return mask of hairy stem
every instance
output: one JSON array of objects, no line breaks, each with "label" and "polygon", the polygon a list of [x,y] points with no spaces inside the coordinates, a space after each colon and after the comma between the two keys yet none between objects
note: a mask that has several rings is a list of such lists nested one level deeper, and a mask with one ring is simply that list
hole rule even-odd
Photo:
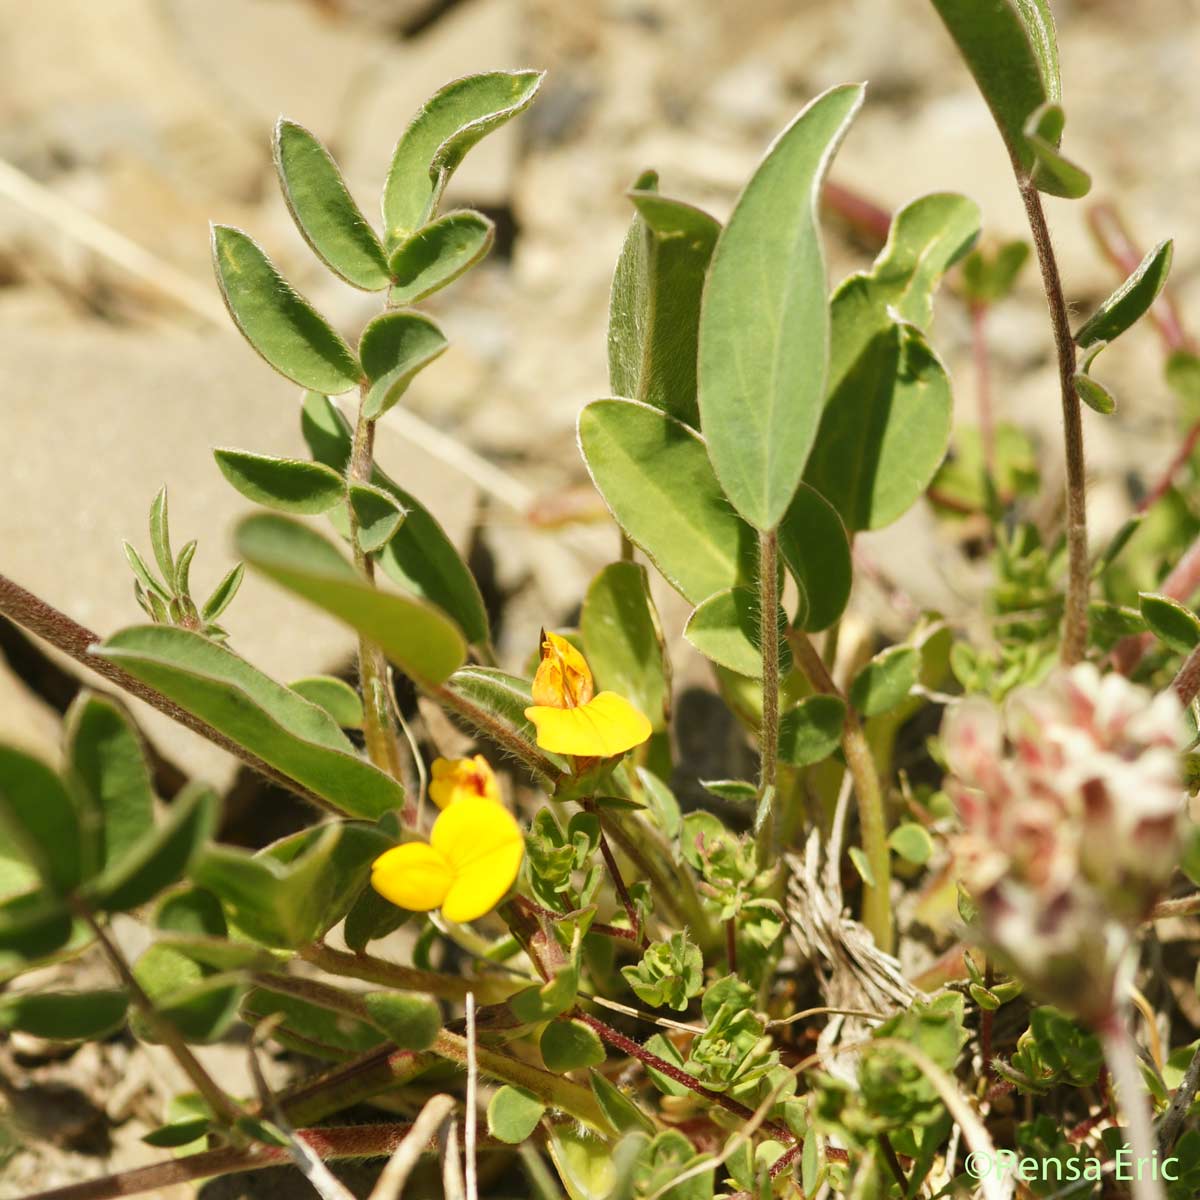
[{"label": "hairy stem", "polygon": [[581,803],[585,811],[596,815],[600,824],[599,845],[604,861],[615,890],[629,921],[634,940],[644,947],[648,942],[642,929],[640,919],[617,862],[605,836],[603,820],[593,799],[587,799]]},{"label": "hairy stem", "polygon": [[[872,752],[857,716],[847,702],[845,722],[842,733],[842,748],[855,788],[863,848],[874,879],[873,883],[864,882],[863,923],[871,933],[878,947],[886,953],[891,953],[894,945],[890,896],[891,868],[886,815],[881,784]],[[788,640],[798,665],[816,691],[836,695],[845,700],[807,634],[798,630],[789,630]]]},{"label": "hairy stem", "polygon": [[323,809],[340,814],[340,810],[248,751],[207,723],[177,705],[157,690],[145,684],[109,660],[91,653],[91,648],[101,642],[101,637],[9,579],[0,574],[0,613],[22,628],[44,640],[70,657],[224,750],[279,786]]},{"label": "hairy stem", "polygon": [[1200,691],[1200,647],[1196,647],[1189,655],[1178,672],[1172,685],[1181,702],[1185,707],[1190,705]]},{"label": "hairy stem", "polygon": [[533,774],[552,786],[562,773],[532,746],[496,717],[445,685],[440,685],[430,689],[430,695],[442,706],[456,713],[479,732],[492,740],[503,750],[511,754],[525,764]]},{"label": "hairy stem", "polygon": [[759,791],[765,808],[758,831],[758,850],[760,863],[765,868],[775,860],[777,823],[775,793],[776,789],[779,722],[779,631],[777,617],[779,603],[778,550],[777,533],[760,533],[759,587],[760,591],[760,631],[762,662],[762,718],[759,741],[760,759]]},{"label": "hairy stem", "polygon": [[1068,667],[1082,660],[1087,647],[1089,571],[1087,546],[1085,461],[1080,400],[1075,390],[1076,355],[1060,275],[1039,192],[1028,179],[1019,175],[1018,181],[1040,266],[1058,360],[1065,447],[1068,577],[1063,636],[1060,652],[1061,662]]}]

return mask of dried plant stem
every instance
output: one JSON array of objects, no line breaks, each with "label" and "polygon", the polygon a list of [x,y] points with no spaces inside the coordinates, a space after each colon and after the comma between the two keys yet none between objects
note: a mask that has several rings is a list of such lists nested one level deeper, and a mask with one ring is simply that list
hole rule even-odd
[{"label": "dried plant stem", "polygon": [[1160,1122],[1157,1133],[1157,1145],[1161,1156],[1167,1155],[1173,1146],[1200,1088],[1200,1047],[1198,1047],[1191,1060],[1180,1083],[1176,1089],[1169,1107]]},{"label": "dried plant stem", "polygon": [[1068,577],[1063,636],[1060,648],[1060,660],[1070,667],[1083,659],[1087,647],[1089,574],[1086,515],[1086,484],[1081,402],[1075,390],[1076,355],[1059,271],[1039,192],[1027,178],[1019,173],[1018,181],[1040,266],[1058,360],[1065,447]]},{"label": "dried plant stem", "polygon": [[1154,921],[1172,918],[1200,915],[1200,892],[1187,896],[1161,901],[1155,905],[1148,920]]},{"label": "dried plant stem", "polygon": [[4,576],[0,574],[0,614],[121,688],[242,761],[249,767],[283,788],[326,810],[340,814],[340,810],[248,751],[202,720],[177,705],[155,689],[145,684],[109,660],[91,653],[91,648],[103,640],[98,635]]},{"label": "dried plant stem", "polygon": [[1155,1145],[1148,1100],[1145,1094],[1133,1040],[1121,1015],[1115,1013],[1106,1027],[1100,1031],[1106,1062],[1124,1114],[1131,1160],[1126,1173],[1133,1200],[1165,1200],[1165,1193],[1151,1166],[1154,1159]]},{"label": "dried plant stem", "polygon": [[157,1038],[165,1045],[220,1123],[231,1130],[244,1114],[239,1107],[212,1078],[193,1053],[171,1021],[161,1015],[153,1002],[137,980],[119,948],[110,937],[106,929],[87,905],[72,896],[68,901],[76,916],[88,926],[102,948],[115,973]]},{"label": "dried plant stem", "polygon": [[[864,883],[863,923],[872,934],[878,947],[886,953],[892,953],[894,941],[890,896],[891,868],[886,815],[881,784],[872,752],[857,716],[847,702],[846,717],[842,734],[842,749],[855,787],[863,849],[873,876],[874,883]],[[798,665],[816,691],[836,695],[845,700],[807,634],[798,630],[789,630],[787,637]]]},{"label": "dried plant stem", "polygon": [[758,852],[761,866],[769,866],[776,857],[776,836],[777,832],[776,793],[779,720],[779,629],[776,617],[779,605],[778,552],[777,533],[773,530],[760,535],[759,583],[760,597],[760,632],[762,663],[762,718],[759,741],[760,763],[759,789],[763,811],[758,830]]}]

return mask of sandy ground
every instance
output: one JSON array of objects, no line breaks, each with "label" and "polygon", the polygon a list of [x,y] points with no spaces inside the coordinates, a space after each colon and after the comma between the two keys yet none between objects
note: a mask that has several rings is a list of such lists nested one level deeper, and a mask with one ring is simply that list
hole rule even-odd
[{"label": "sandy ground", "polygon": [[[145,511],[159,486],[169,482],[176,543],[201,538],[194,578],[214,583],[232,562],[227,531],[246,503],[223,482],[209,454],[214,444],[299,454],[296,390],[261,363],[223,319],[208,265],[207,221],[239,223],[259,237],[296,285],[345,330],[358,330],[378,302],[326,276],[293,229],[273,180],[269,131],[279,112],[308,125],[332,147],[363,207],[371,213],[393,142],[415,107],[442,82],[474,69],[540,65],[551,72],[534,111],[475,150],[454,181],[450,200],[484,207],[515,232],[505,250],[430,306],[455,344],[410,390],[411,412],[502,471],[500,484],[481,488],[477,471],[392,427],[382,432],[379,455],[389,471],[427,501],[463,546],[478,521],[510,599],[501,651],[514,664],[530,652],[539,624],[561,621],[616,541],[610,529],[580,526],[552,535],[532,529],[518,510],[532,497],[558,498],[586,483],[572,435],[578,408],[607,391],[604,333],[610,275],[630,213],[623,191],[646,166],[660,170],[663,189],[724,215],[771,137],[814,93],[841,80],[869,80],[869,102],[837,161],[835,177],[890,208],[931,189],[963,189],[981,204],[988,236],[1007,239],[1024,229],[1000,139],[925,0],[762,1],[751,6],[707,0],[323,0],[58,0],[37,4],[0,2],[0,159],[21,174],[0,184],[0,569],[101,633],[140,619],[119,540],[146,547]],[[1057,0],[1070,153],[1093,172],[1096,198],[1115,197],[1142,242],[1176,235],[1174,286],[1185,315],[1200,330],[1200,139],[1200,5],[1194,0]],[[1151,476],[1171,455],[1176,424],[1153,333],[1138,329],[1105,356],[1102,374],[1124,402],[1115,418],[1086,417],[1097,538],[1126,515],[1128,472]],[[1055,376],[1040,293],[1032,270],[992,320],[997,409],[1036,433],[1052,480],[1059,436]],[[227,619],[236,647],[285,680],[345,663],[350,641],[334,624],[251,579]],[[866,541],[868,552],[919,602],[969,612],[975,580],[952,566],[924,508]],[[1086,235],[1083,204],[1048,201],[1071,305],[1086,313],[1117,281]],[[20,679],[0,666],[0,731],[54,755],[58,718]],[[18,1157],[22,1185],[45,1185],[158,1155],[121,1137],[110,1154],[65,1156],[51,1167]],[[227,783],[233,767],[222,755],[155,714],[146,714],[149,737],[184,769]],[[973,419],[967,319],[957,303],[942,303],[934,340],[953,371],[960,414]],[[151,265],[129,272],[80,242],[81,229],[119,254],[129,238],[151,256]],[[834,235],[828,250],[834,278],[864,262],[861,251]],[[29,179],[59,202],[15,203]],[[705,666],[681,650],[680,679],[704,679]],[[686,614],[664,597],[673,639]],[[880,599],[861,587],[855,604],[868,615]]]}]

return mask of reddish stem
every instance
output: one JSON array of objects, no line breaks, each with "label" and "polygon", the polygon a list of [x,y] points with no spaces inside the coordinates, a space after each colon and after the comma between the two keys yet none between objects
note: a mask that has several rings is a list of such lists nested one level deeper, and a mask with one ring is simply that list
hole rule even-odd
[{"label": "reddish stem", "polygon": [[886,242],[891,224],[891,215],[884,209],[858,192],[828,180],[824,187],[822,199],[825,207],[839,216],[870,244],[880,246]]},{"label": "reddish stem", "polygon": [[1146,494],[1136,508],[1136,512],[1142,513],[1148,510],[1164,496],[1171,487],[1175,476],[1190,459],[1200,438],[1200,420],[1190,428],[1176,453],[1161,474],[1158,481]]}]

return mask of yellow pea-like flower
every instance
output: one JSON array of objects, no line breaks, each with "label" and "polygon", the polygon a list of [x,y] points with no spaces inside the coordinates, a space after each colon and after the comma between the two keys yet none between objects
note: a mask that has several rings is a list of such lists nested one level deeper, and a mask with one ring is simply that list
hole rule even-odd
[{"label": "yellow pea-like flower", "polygon": [[584,656],[561,635],[546,632],[542,645],[542,657],[532,685],[533,706],[525,709],[525,716],[536,726],[538,746],[551,752],[584,757],[608,758],[621,754],[646,741],[653,731],[649,720],[622,696],[608,691],[595,694],[592,674]]},{"label": "yellow pea-like flower", "polygon": [[515,881],[524,855],[524,839],[516,820],[503,805],[482,796],[469,796],[455,801],[443,810],[432,827],[429,842],[408,842],[385,851],[373,864],[371,882],[376,891],[394,904],[412,911],[425,912],[440,908],[445,919],[460,923],[473,921],[495,907]]},{"label": "yellow pea-like flower", "polygon": [[440,757],[433,761],[428,793],[439,809],[445,809],[455,802],[474,797],[480,797],[501,803],[501,795],[497,779],[490,765],[482,755],[476,755],[472,758],[448,760]]}]

